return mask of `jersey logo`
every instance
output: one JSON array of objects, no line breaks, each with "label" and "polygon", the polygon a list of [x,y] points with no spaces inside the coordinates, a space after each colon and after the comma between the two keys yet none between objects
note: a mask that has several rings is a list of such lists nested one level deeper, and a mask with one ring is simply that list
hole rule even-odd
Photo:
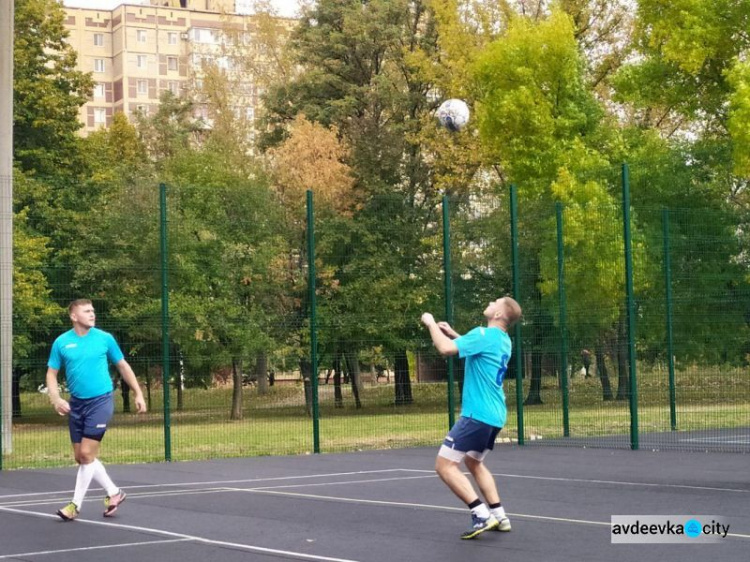
[{"label": "jersey logo", "polygon": [[66,349],[76,348],[78,346],[77,343],[70,343],[66,345],[65,348]]},{"label": "jersey logo", "polygon": [[501,386],[503,382],[504,376],[507,371],[508,366],[508,362],[510,357],[508,354],[503,354],[500,361],[501,365],[497,373],[496,378],[496,385]]}]

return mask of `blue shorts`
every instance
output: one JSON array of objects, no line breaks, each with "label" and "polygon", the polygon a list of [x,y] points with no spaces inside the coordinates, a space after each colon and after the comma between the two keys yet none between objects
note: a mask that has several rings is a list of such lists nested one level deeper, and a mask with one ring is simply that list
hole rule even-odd
[{"label": "blue shorts", "polygon": [[501,429],[473,419],[461,416],[445,438],[440,451],[440,455],[456,462],[461,462],[466,454],[477,460],[482,461],[487,453],[494,448],[495,440]]},{"label": "blue shorts", "polygon": [[68,418],[71,443],[81,443],[83,438],[101,441],[106,431],[108,423],[114,412],[114,404],[113,393],[110,392],[100,396],[88,399],[79,399],[72,396],[69,402],[70,406],[70,412]]}]

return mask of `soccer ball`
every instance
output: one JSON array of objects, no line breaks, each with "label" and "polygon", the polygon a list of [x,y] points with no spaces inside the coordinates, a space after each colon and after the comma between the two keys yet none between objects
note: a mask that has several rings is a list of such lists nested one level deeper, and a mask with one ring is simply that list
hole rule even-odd
[{"label": "soccer ball", "polygon": [[437,118],[442,126],[453,132],[457,132],[465,127],[469,120],[470,114],[468,106],[463,100],[457,99],[448,99],[440,105],[436,113]]}]

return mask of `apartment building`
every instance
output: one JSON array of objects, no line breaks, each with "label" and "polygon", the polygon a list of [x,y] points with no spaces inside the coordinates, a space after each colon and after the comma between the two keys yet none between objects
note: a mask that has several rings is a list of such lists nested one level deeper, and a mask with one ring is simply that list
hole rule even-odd
[{"label": "apartment building", "polygon": [[[156,111],[162,93],[168,90],[176,96],[200,93],[203,65],[209,61],[230,72],[236,68],[232,58],[238,56],[237,42],[241,43],[241,56],[250,56],[256,35],[256,18],[249,14],[249,0],[153,0],[150,5],[124,4],[112,10],[102,10],[66,7],[66,26],[70,34],[68,41],[78,52],[78,69],[92,73],[95,84],[92,99],[81,108],[79,117],[84,126],[81,131],[83,135],[102,127],[109,127],[116,112],[123,112],[131,118],[137,111],[147,115]],[[253,80],[252,75],[244,72],[241,86],[235,88],[236,111],[252,119],[262,90]],[[195,117],[202,118],[210,127],[211,119],[209,105],[197,103]],[[294,24],[293,20],[280,20],[281,28],[288,30]]]}]

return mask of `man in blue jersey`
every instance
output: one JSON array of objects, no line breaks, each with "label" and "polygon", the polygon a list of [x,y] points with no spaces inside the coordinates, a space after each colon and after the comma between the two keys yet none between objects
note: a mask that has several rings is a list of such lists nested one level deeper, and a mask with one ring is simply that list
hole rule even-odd
[{"label": "man in blue jersey", "polygon": [[[96,480],[106,492],[104,517],[112,517],[126,497],[126,493],[115,485],[98,459],[100,444],[114,411],[113,385],[109,372],[108,361],[114,364],[124,380],[135,393],[135,405],[138,413],[147,411],[143,396],[133,371],[112,335],[94,327],[96,318],[92,301],[85,299],[72,301],[68,309],[73,328],[58,337],[52,346],[46,377],[49,398],[54,409],[61,415],[68,415],[69,429],[75,459],[79,466],[73,500],[56,512],[64,521],[72,521],[78,516],[92,479]],[[69,402],[60,397],[57,376],[62,367],[65,371],[67,389],[71,395]]]},{"label": "man in blue jersey", "polygon": [[[473,539],[488,530],[511,531],[511,526],[500,500],[494,478],[483,463],[486,454],[493,449],[496,436],[505,424],[507,413],[502,383],[512,351],[508,330],[521,318],[521,306],[510,296],[491,301],[483,313],[488,326],[474,328],[462,337],[445,322],[437,323],[431,313],[423,313],[421,320],[429,330],[434,345],[441,355],[466,358],[461,415],[446,437],[436,459],[436,472],[454,493],[469,506],[472,517],[472,527],[462,534],[462,539]],[[470,481],[459,468],[462,460],[472,475],[487,504],[480,500]]]}]

